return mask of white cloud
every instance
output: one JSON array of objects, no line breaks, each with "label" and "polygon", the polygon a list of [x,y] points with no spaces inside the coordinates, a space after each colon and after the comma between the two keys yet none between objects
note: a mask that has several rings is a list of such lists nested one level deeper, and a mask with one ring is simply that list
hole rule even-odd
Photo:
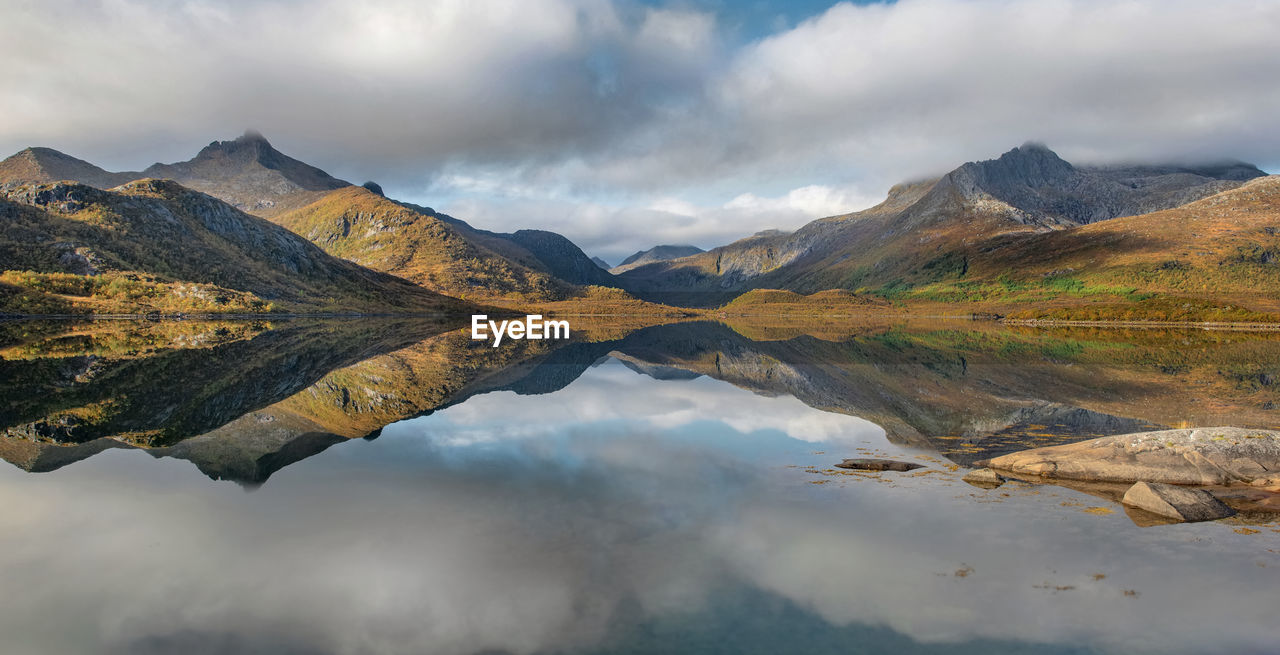
[{"label": "white cloud", "polygon": [[401,182],[430,176],[449,163],[510,164],[571,158],[577,151],[599,151],[630,125],[650,121],[667,101],[701,79],[699,56],[709,51],[713,18],[693,12],[663,11],[627,18],[610,2],[574,0],[474,3],[458,0],[369,2],[270,0],[266,2],[155,3],[130,0],[23,4],[0,25],[0,55],[7,63],[0,75],[6,119],[0,127],[0,142],[16,149],[36,141],[73,150],[115,166],[146,166],[129,142],[142,141],[152,151],[158,140],[180,142],[157,154],[168,159],[187,158],[198,145],[253,127],[337,174],[385,175]]},{"label": "white cloud", "polygon": [[376,178],[395,197],[455,208],[459,216],[500,229],[585,222],[569,235],[587,240],[588,251],[621,254],[663,241],[713,245],[762,229],[869,204],[893,183],[951,169],[963,161],[994,156],[1028,139],[1042,140],[1071,160],[1240,158],[1280,166],[1280,85],[1280,3],[1245,0],[1126,0],[905,0],[892,4],[838,5],[794,27],[743,45],[721,36],[730,20],[700,12],[600,0],[537,0],[489,3],[395,0],[154,3],[139,0],[53,1],[8,6],[0,31],[1,150],[46,144],[118,169],[188,158],[201,144],[257,127],[287,151],[355,182]]},{"label": "white cloud", "polygon": [[793,190],[782,196],[770,198],[759,196],[753,193],[742,194],[725,204],[723,209],[753,212],[776,211],[793,211],[805,216],[816,217],[832,216],[868,207],[875,202],[874,198],[864,194],[855,188],[839,188],[822,185],[808,185]]},{"label": "white cloud", "polygon": [[527,228],[547,229],[565,235],[589,254],[616,263],[630,254],[660,244],[690,244],[709,249],[769,229],[793,230],[814,219],[863,209],[879,201],[874,196],[864,195],[855,187],[805,186],[775,197],[742,194],[721,205],[703,206],[675,197],[657,197],[646,207],[631,207],[561,198],[539,197],[535,189],[527,188],[516,182],[503,186],[466,179],[451,187],[468,195],[436,207],[441,211],[466,220],[478,228],[505,231]]},{"label": "white cloud", "polygon": [[772,167],[825,161],[893,175],[895,180],[948,169],[968,159],[994,155],[1029,138],[1047,141],[1070,158],[1237,157],[1274,161],[1280,135],[1267,118],[1280,108],[1280,89],[1266,81],[1280,77],[1280,43],[1272,37],[1280,27],[1280,4],[1239,1],[1207,3],[1184,0],[1113,3],[1090,0],[1013,1],[906,0],[892,5],[837,5],[821,16],[746,48],[715,87],[716,111],[740,116],[739,132],[728,141],[749,150],[743,159]]}]

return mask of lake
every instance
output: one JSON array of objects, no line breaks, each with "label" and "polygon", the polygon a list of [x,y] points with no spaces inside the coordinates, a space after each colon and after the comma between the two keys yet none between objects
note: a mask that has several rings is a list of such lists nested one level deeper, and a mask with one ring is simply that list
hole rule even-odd
[{"label": "lake", "polygon": [[[460,326],[402,319],[11,323],[0,324],[0,455],[12,465],[0,465],[0,628],[6,653],[1271,653],[1280,649],[1280,505],[1263,496],[1237,499],[1248,510],[1221,522],[1159,526],[1126,512],[1106,490],[1011,482],[991,490],[960,480],[973,461],[1024,448],[1147,429],[1201,425],[1280,426],[1280,334],[1190,330],[1016,329],[971,321],[755,326],[702,322],[653,326],[587,325],[569,342],[474,343]],[[911,472],[849,472],[832,466],[851,457],[886,457],[924,465]]]}]

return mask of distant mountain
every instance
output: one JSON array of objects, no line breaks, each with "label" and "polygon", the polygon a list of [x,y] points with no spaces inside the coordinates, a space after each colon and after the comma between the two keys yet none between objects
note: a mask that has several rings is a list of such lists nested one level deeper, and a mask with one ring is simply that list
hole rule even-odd
[{"label": "distant mountain", "polygon": [[541,230],[522,229],[510,234],[497,233],[497,236],[520,246],[532,254],[548,272],[560,279],[575,285],[617,286],[617,282],[611,274],[601,269],[579,248],[567,238],[557,233]]},{"label": "distant mountain", "polygon": [[0,183],[44,183],[68,180],[103,189],[111,188],[142,177],[142,173],[130,172],[111,173],[90,163],[49,148],[37,147],[29,147],[0,162]]},{"label": "distant mountain", "polygon": [[244,211],[264,216],[269,216],[301,206],[327,192],[352,185],[331,176],[322,170],[285,155],[277,150],[260,134],[250,131],[232,141],[214,141],[204,148],[191,160],[173,164],[155,164],[143,171],[145,177],[170,179],[190,188],[215,196]]},{"label": "distant mountain", "polygon": [[109,192],[77,183],[5,185],[0,190],[0,218],[5,226],[0,239],[0,307],[20,313],[96,312],[263,311],[270,309],[306,312],[329,311],[391,312],[468,311],[472,307],[402,280],[334,257],[290,231],[171,181],[149,179],[130,182]]},{"label": "distant mountain", "polygon": [[590,258],[592,262],[598,266],[599,268],[607,270],[611,268],[609,264],[601,258],[594,256]]},{"label": "distant mountain", "polygon": [[1228,190],[1266,174],[1251,165],[1234,163],[1205,166],[1074,167],[1043,146],[1029,143],[994,160],[964,164],[941,178],[895,186],[882,204],[864,211],[816,220],[791,233],[765,233],[686,258],[642,265],[619,275],[627,287],[645,298],[675,304],[716,305],[746,290],[775,288],[807,293],[836,288],[892,292],[948,279],[965,278],[970,268],[986,256],[974,245],[1004,234],[1047,232],[1175,207]]},{"label": "distant mountain", "polygon": [[647,250],[637,252],[627,257],[616,267],[610,270],[615,275],[640,266],[654,262],[671,260],[703,253],[703,249],[690,245],[660,245]]}]

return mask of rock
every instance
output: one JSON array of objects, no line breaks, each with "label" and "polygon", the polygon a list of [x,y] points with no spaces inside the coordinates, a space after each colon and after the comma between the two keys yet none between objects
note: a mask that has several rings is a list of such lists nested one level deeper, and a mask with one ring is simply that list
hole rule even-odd
[{"label": "rock", "polygon": [[971,471],[963,477],[963,481],[971,485],[986,488],[994,488],[1002,485],[1005,479],[992,469],[987,468],[976,469]]},{"label": "rock", "polygon": [[856,458],[854,459],[845,459],[839,464],[834,465],[839,468],[872,471],[908,471],[924,467],[922,465],[914,463],[897,461],[888,459],[868,458]]},{"label": "rock", "polygon": [[1180,487],[1173,485],[1158,483],[1136,482],[1125,494],[1122,502],[1126,505],[1169,518],[1190,522],[1216,520],[1234,515],[1235,511],[1204,490]]},{"label": "rock", "polygon": [[361,186],[366,189],[380,196],[385,196],[383,189],[380,185],[373,181],[367,181]]},{"label": "rock", "polygon": [[1268,491],[1276,492],[1280,492],[1280,475],[1269,478],[1260,478],[1254,479],[1251,483],[1251,485]]},{"label": "rock", "polygon": [[996,470],[1050,478],[1108,482],[1156,482],[1168,484],[1197,485],[1253,484],[1256,479],[1270,480],[1280,476],[1280,431],[1219,427],[1156,431],[1107,437],[1072,444],[1034,449],[1013,453],[989,460],[986,464]]}]

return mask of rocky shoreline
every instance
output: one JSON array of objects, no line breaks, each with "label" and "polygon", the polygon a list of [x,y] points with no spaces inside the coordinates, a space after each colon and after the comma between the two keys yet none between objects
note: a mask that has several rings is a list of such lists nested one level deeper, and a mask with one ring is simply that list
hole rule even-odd
[{"label": "rocky shoreline", "polygon": [[1153,431],[1112,436],[1071,444],[1025,450],[978,462],[979,469],[966,476],[966,481],[981,485],[999,484],[1006,477],[1089,483],[1117,483],[1130,484],[1121,501],[1128,507],[1134,507],[1176,521],[1216,520],[1236,513],[1206,488],[1216,489],[1245,487],[1280,494],[1280,431],[1247,429],[1231,427],[1214,427]]}]

